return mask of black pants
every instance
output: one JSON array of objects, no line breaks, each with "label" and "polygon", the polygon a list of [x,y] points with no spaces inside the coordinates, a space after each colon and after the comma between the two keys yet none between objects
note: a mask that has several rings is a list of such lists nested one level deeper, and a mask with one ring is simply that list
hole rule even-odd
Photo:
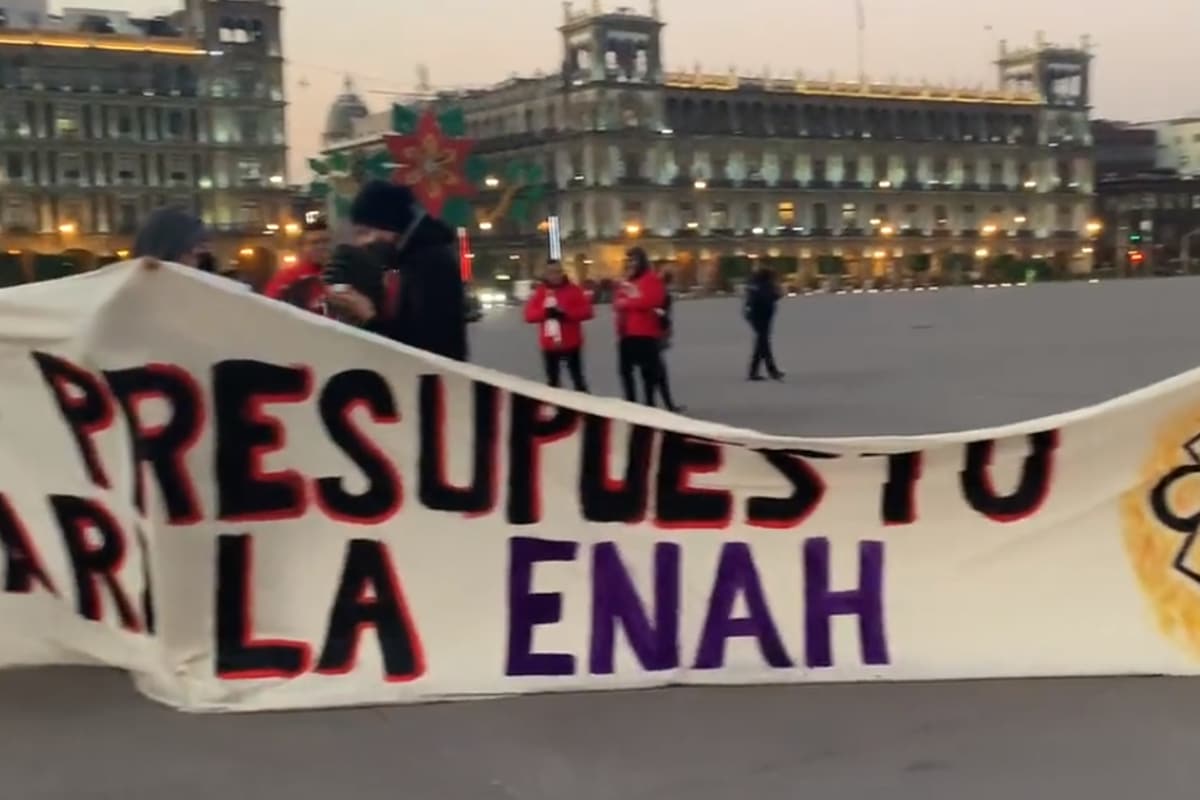
[{"label": "black pants", "polygon": [[771,340],[772,326],[769,321],[751,323],[755,336],[754,348],[749,373],[752,378],[760,375],[761,368],[765,366],[769,375],[773,377],[781,374],[775,361]]},{"label": "black pants", "polygon": [[561,368],[564,362],[572,380],[575,390],[581,392],[589,392],[583,370],[582,353],[581,349],[553,352],[543,351],[544,364],[548,384],[556,388],[561,386]]},{"label": "black pants", "polygon": [[668,367],[667,367],[665,354],[667,349],[660,344],[659,351],[658,371],[659,373],[659,387],[664,405],[667,409],[672,410],[679,408],[674,399],[671,387]]},{"label": "black pants", "polygon": [[619,340],[619,370],[625,399],[631,402],[637,402],[635,379],[635,372],[640,374],[644,392],[644,401],[646,405],[655,405],[656,394],[661,382],[660,366],[662,362],[659,340],[651,337],[625,337]]}]

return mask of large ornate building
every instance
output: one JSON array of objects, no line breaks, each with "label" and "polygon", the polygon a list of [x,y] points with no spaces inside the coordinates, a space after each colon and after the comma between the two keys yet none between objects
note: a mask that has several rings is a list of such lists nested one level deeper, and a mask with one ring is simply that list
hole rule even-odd
[{"label": "large ornate building", "polygon": [[[665,71],[657,2],[644,14],[627,9],[605,12],[595,1],[587,12],[564,5],[562,64],[553,75],[512,79],[490,89],[438,96],[433,102],[461,106],[481,152],[498,163],[514,157],[539,163],[549,183],[543,213],[560,217],[565,261],[580,274],[613,274],[629,244],[642,244],[654,258],[676,261],[682,271],[709,266],[722,256],[786,257],[805,269],[833,261],[851,274],[879,276],[915,263],[942,265],[954,257],[974,263],[1004,255],[1055,260],[1061,268],[1084,272],[1092,266],[1089,214],[1093,184],[1089,107],[1089,47],[1057,47],[1039,39],[1034,47],[1015,51],[1001,44],[996,90],[807,78]],[[546,257],[537,220],[522,224],[482,218],[472,240],[477,262],[513,260],[527,270]],[[342,114],[335,116],[347,129],[327,134],[327,151],[376,149],[387,126],[387,115]],[[362,102],[342,97],[340,106],[358,109]],[[491,180],[491,192],[503,192],[503,181]]]},{"label": "large ornate building", "polygon": [[26,1],[20,13],[7,14],[0,36],[0,211],[0,240],[7,255],[72,251],[102,256],[123,252],[148,212],[167,203],[192,209],[211,226],[220,255],[230,259],[257,246],[278,246],[286,235],[291,203],[286,178],[286,152],[279,0],[186,0],[178,14],[142,20],[123,12],[67,9],[59,16],[46,16],[44,3]]}]

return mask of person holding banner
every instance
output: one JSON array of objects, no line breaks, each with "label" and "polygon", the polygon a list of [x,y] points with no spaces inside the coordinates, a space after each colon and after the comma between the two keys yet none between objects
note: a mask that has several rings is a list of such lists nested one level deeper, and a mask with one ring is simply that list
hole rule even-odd
[{"label": "person holding banner", "polygon": [[276,271],[264,288],[264,295],[324,316],[327,310],[326,301],[327,288],[321,278],[329,260],[331,239],[327,223],[322,219],[305,224],[301,241],[301,252],[296,264]]},{"label": "person holding banner", "polygon": [[646,252],[639,247],[627,251],[625,266],[625,278],[617,288],[613,302],[618,336],[618,361],[624,396],[627,401],[636,402],[635,373],[640,373],[644,391],[645,404],[654,406],[661,384],[660,367],[662,363],[660,347],[664,332],[661,313],[666,301],[666,289],[661,277],[651,268]]},{"label": "person holding banner", "polygon": [[334,258],[324,278],[329,290],[327,301],[334,311],[368,330],[396,341],[452,360],[466,361],[468,356],[465,288],[456,251],[456,233],[442,222],[429,216],[408,187],[374,180],[365,185],[352,203],[351,214],[357,247],[375,261],[375,272],[365,284],[349,278],[339,266],[344,259]]},{"label": "person holding banner", "polygon": [[548,385],[556,388],[561,386],[561,369],[565,362],[576,392],[588,392],[583,366],[582,350],[584,341],[583,323],[592,319],[594,314],[592,305],[581,288],[567,277],[560,262],[556,260],[549,260],[543,279],[525,306],[525,318],[528,323],[539,325],[539,343],[542,350]]}]

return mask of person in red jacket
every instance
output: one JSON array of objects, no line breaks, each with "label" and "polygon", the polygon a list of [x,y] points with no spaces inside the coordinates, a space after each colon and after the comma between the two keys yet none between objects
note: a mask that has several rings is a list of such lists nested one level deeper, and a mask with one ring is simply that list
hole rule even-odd
[{"label": "person in red jacket", "polygon": [[306,223],[302,236],[300,256],[297,263],[277,270],[263,290],[265,296],[288,303],[315,313],[326,314],[325,298],[327,290],[322,277],[322,272],[329,260],[331,239],[327,224],[322,220]]},{"label": "person in red jacket", "polygon": [[639,247],[627,252],[625,266],[625,279],[617,288],[613,303],[617,327],[619,368],[625,399],[636,403],[635,372],[640,373],[647,405],[654,406],[660,383],[660,347],[665,331],[661,311],[666,301],[666,289],[662,278],[651,268],[645,252]]},{"label": "person in red jacket", "polygon": [[561,386],[561,367],[565,361],[576,391],[588,392],[583,366],[582,352],[584,340],[583,323],[593,318],[593,307],[585,292],[567,278],[560,263],[552,260],[547,265],[543,279],[530,298],[525,309],[525,318],[528,323],[539,325],[539,342],[543,355],[548,384],[553,387]]}]

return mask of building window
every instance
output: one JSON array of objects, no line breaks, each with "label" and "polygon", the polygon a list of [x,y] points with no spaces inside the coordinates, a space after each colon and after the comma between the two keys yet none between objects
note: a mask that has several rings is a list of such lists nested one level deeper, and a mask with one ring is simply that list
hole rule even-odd
[{"label": "building window", "polygon": [[966,186],[973,186],[977,185],[977,181],[976,166],[974,162],[970,160],[966,160],[963,165],[963,184]]},{"label": "building window", "polygon": [[636,180],[642,178],[642,160],[639,154],[630,152],[626,152],[622,157],[625,179]]},{"label": "building window", "polygon": [[79,156],[75,155],[64,155],[61,156],[60,164],[61,166],[61,180],[65,183],[76,184],[80,183],[82,171],[82,165]]},{"label": "building window", "polygon": [[905,163],[905,181],[910,184],[916,184],[919,180],[919,163],[917,158],[913,157],[907,157]]},{"label": "building window", "polygon": [[828,211],[825,203],[816,203],[813,207],[813,229],[820,231],[827,231],[829,228]]},{"label": "building window", "polygon": [[762,224],[762,205],[758,202],[751,202],[748,207],[748,221],[751,228],[759,228]]},{"label": "building window", "polygon": [[729,227],[729,213],[727,205],[722,203],[714,203],[710,213],[710,228],[714,230],[727,230]]},{"label": "building window", "polygon": [[859,184],[859,162],[857,156],[846,156],[844,159],[844,182],[848,184]]},{"label": "building window", "polygon": [[858,229],[858,206],[854,203],[844,203],[841,208],[841,217],[843,229]]},{"label": "building window", "polygon": [[964,230],[978,230],[978,221],[976,209],[974,205],[964,205],[962,208],[962,222]]},{"label": "building window", "polygon": [[934,207],[935,227],[939,229],[944,229],[949,225],[948,208],[943,205],[938,205]]},{"label": "building window", "polygon": [[884,181],[890,179],[889,160],[887,156],[877,155],[874,159],[874,173],[876,181]]},{"label": "building window", "polygon": [[947,182],[948,174],[949,170],[947,157],[943,156],[938,156],[933,159],[932,166],[932,179],[935,184],[943,184]]},{"label": "building window", "polygon": [[133,134],[133,116],[130,110],[126,109],[122,109],[117,112],[117,132],[119,136],[129,136]]},{"label": "building window", "polygon": [[260,162],[256,159],[244,159],[238,161],[237,168],[238,180],[241,185],[259,185],[262,181],[262,175]]},{"label": "building window", "polygon": [[795,226],[796,218],[795,204],[789,201],[778,203],[777,210],[777,214],[779,225],[785,227]]},{"label": "building window", "polygon": [[256,201],[245,201],[240,205],[238,221],[243,225],[256,227],[264,224],[261,206]]},{"label": "building window", "polygon": [[824,183],[827,179],[827,166],[824,158],[817,157],[812,160],[812,178],[814,183]]},{"label": "building window", "polygon": [[919,207],[915,204],[906,205],[904,219],[902,223],[902,229],[913,229],[918,227]]},{"label": "building window", "polygon": [[185,134],[185,121],[182,111],[176,110],[171,110],[167,116],[167,129],[168,133],[171,138],[183,138]]},{"label": "building window", "polygon": [[7,177],[10,182],[18,182],[23,181],[25,177],[24,164],[24,159],[21,153],[7,153],[5,161]]},{"label": "building window", "polygon": [[990,164],[990,183],[992,187],[998,187],[1004,185],[1004,170],[1003,163],[998,161],[992,161]]},{"label": "building window", "polygon": [[76,107],[69,107],[59,106],[55,112],[54,127],[56,136],[64,138],[78,138],[81,128],[80,110]]}]

